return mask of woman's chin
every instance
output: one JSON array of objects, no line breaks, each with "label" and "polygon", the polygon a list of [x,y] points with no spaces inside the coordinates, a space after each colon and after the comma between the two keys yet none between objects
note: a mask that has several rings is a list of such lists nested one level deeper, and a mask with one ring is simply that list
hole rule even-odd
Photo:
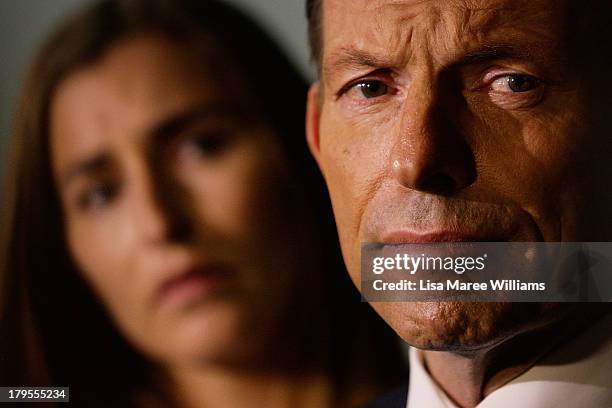
[{"label": "woman's chin", "polygon": [[244,322],[244,314],[237,303],[220,301],[199,306],[194,306],[169,318],[165,318],[163,324],[159,324],[154,336],[149,336],[141,342],[146,354],[151,354],[155,360],[159,360],[172,365],[178,364],[183,365],[213,363],[233,359],[242,354],[242,350],[248,342],[245,337]]}]

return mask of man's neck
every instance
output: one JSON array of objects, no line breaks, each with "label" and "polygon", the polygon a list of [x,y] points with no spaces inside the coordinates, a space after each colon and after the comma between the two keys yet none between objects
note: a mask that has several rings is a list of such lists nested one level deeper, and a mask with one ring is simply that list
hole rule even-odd
[{"label": "man's neck", "polygon": [[[456,404],[463,408],[474,407],[488,395],[497,389],[506,384],[532,367],[539,359],[575,333],[591,325],[608,312],[610,308],[583,305],[578,307],[576,312],[570,314],[567,319],[540,330],[532,331],[517,335],[501,343],[489,348],[465,353],[433,351],[424,351],[423,355],[425,368],[436,383]],[[583,317],[584,308],[588,308],[591,318],[587,323]]]},{"label": "man's neck", "polygon": [[424,366],[434,380],[456,404],[463,408],[474,407],[489,393],[515,378],[528,369],[537,360],[540,355],[532,355],[529,359],[525,358],[522,362],[510,365],[501,369],[491,376],[490,372],[493,364],[491,354],[494,350],[487,352],[479,352],[466,355],[450,352],[424,351]]}]

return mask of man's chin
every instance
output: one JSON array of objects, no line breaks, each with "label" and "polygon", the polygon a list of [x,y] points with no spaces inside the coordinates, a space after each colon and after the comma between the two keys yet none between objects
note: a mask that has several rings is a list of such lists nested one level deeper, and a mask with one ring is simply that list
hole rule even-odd
[{"label": "man's chin", "polygon": [[558,304],[530,303],[481,303],[459,302],[371,302],[377,312],[396,332],[407,344],[420,349],[438,351],[469,352],[488,349],[520,333],[542,327],[555,321],[560,315],[559,310],[562,306]]}]

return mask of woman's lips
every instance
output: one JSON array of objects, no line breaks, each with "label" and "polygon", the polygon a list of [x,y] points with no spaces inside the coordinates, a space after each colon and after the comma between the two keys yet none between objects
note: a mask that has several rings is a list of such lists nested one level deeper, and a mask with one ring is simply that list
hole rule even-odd
[{"label": "woman's lips", "polygon": [[194,267],[165,282],[161,287],[158,293],[158,300],[163,306],[172,308],[184,306],[211,296],[218,291],[223,284],[227,282],[229,275],[227,269],[217,266],[205,266],[201,267]]}]

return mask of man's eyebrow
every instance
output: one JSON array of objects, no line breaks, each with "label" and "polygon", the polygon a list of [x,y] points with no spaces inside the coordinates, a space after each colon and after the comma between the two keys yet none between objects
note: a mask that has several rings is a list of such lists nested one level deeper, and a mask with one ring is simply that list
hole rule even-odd
[{"label": "man's eyebrow", "polygon": [[330,56],[324,65],[323,69],[326,75],[327,75],[335,71],[350,70],[357,70],[367,68],[388,68],[393,64],[394,60],[393,58],[386,56],[378,56],[368,52],[349,47],[344,47]]},{"label": "man's eyebrow", "polygon": [[490,44],[468,52],[460,57],[458,61],[452,65],[466,65],[482,63],[494,60],[507,59],[518,59],[531,60],[534,58],[534,54],[523,47],[519,47],[509,44]]},{"label": "man's eyebrow", "polygon": [[107,153],[99,153],[78,162],[68,168],[65,172],[62,178],[64,186],[68,186],[73,181],[79,177],[85,176],[97,173],[110,166],[111,158]]},{"label": "man's eyebrow", "polygon": [[[357,70],[367,68],[387,68],[393,65],[395,61],[393,57],[376,55],[368,52],[349,47],[345,47],[330,56],[324,65],[323,70],[326,75],[339,71],[348,70]],[[460,57],[453,65],[467,65],[502,59],[521,59],[530,60],[534,58],[534,53],[524,47],[520,47],[510,44],[489,44],[468,52]]]}]

